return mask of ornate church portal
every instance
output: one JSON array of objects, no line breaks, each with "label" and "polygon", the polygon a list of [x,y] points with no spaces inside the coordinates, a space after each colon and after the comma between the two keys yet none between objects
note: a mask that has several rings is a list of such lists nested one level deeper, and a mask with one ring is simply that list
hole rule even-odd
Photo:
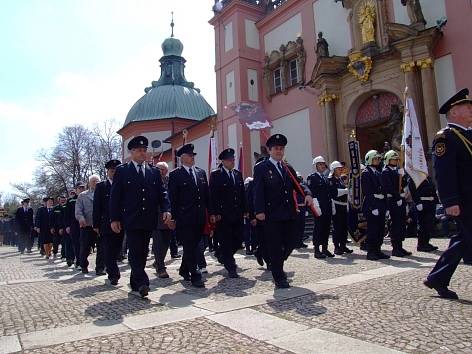
[{"label": "ornate church portal", "polygon": [[402,127],[402,120],[403,108],[402,103],[396,95],[386,92],[381,92],[371,96],[362,103],[357,112],[356,117],[356,128],[355,130],[357,139],[360,143],[361,153],[363,156],[369,149],[375,149],[379,151],[383,151],[386,142],[392,148],[396,150],[400,150],[401,141],[402,135],[401,131]]}]

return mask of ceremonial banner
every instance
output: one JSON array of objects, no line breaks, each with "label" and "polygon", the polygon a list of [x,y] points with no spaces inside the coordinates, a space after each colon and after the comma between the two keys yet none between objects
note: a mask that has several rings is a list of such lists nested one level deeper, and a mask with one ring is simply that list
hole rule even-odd
[{"label": "ceremonial banner", "polygon": [[242,144],[240,144],[239,152],[238,157],[238,164],[237,168],[242,174],[243,172],[243,151]]},{"label": "ceremonial banner", "polygon": [[257,103],[242,102],[235,105],[230,106],[238,116],[241,124],[244,125],[251,130],[259,130],[272,127],[268,116],[265,112],[261,105]]},{"label": "ceremonial banner", "polygon": [[351,171],[349,182],[349,202],[354,209],[358,209],[362,206],[361,183],[360,175],[361,173],[360,150],[358,141],[349,141],[348,146],[350,159]]},{"label": "ceremonial banner", "polygon": [[208,169],[208,173],[217,168],[218,164],[218,160],[217,147],[216,137],[212,136],[209,140],[209,146]]},{"label": "ceremonial banner", "polygon": [[408,97],[405,103],[404,124],[402,142],[402,146],[404,150],[405,157],[404,168],[414,182],[417,188],[428,176],[428,170],[421,137],[416,114],[412,98]]}]

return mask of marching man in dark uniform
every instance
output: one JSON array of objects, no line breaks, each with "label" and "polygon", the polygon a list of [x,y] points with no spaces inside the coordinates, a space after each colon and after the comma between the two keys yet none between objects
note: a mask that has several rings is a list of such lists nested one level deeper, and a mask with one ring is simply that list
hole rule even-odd
[{"label": "marching man in dark uniform", "polygon": [[344,166],[338,161],[333,161],[330,166],[331,174],[329,178],[329,183],[331,192],[332,202],[334,205],[333,209],[334,213],[332,217],[333,223],[333,242],[335,246],[334,254],[341,255],[345,253],[349,254],[354,252],[346,246],[347,242],[348,226],[348,189],[341,177],[341,171]]},{"label": "marching man in dark uniform", "polygon": [[446,210],[446,214],[455,217],[459,231],[457,235],[452,236],[448,249],[442,255],[424,283],[427,287],[435,289],[441,298],[457,299],[459,295],[448,289],[450,280],[459,263],[468,250],[472,249],[472,185],[471,181],[472,169],[472,100],[469,96],[469,89],[463,89],[447,101],[439,110],[439,114],[446,114],[448,126],[437,133],[433,143],[434,165],[438,186],[439,197]]},{"label": "marching man in dark uniform", "polygon": [[115,233],[111,230],[110,223],[109,203],[112,184],[116,168],[122,163],[118,160],[110,160],[105,165],[107,176],[107,180],[98,183],[95,190],[93,204],[93,226],[94,230],[99,236],[99,241],[104,249],[106,272],[111,285],[117,285],[120,277],[120,272],[117,263],[120,253],[124,235],[122,230],[120,233]]},{"label": "marching man in dark uniform", "polygon": [[70,193],[70,198],[66,201],[65,226],[65,234],[66,256],[68,266],[74,264],[75,259],[75,267],[78,268],[80,267],[80,227],[79,223],[75,217],[75,207],[77,200],[79,194],[85,190],[85,183],[77,182],[74,191]]},{"label": "marching man in dark uniform", "polygon": [[381,246],[383,242],[385,225],[385,220],[387,205],[385,192],[382,187],[380,175],[378,168],[381,156],[376,150],[370,150],[365,157],[365,162],[366,166],[361,175],[361,184],[363,196],[363,200],[362,211],[367,220],[367,260],[374,260],[387,259],[391,257],[381,252]]},{"label": "marching man in dark uniform", "polygon": [[21,203],[22,206],[18,208],[15,215],[15,219],[18,233],[19,236],[18,241],[18,249],[21,254],[23,254],[26,248],[27,253],[31,253],[32,243],[31,233],[33,226],[33,209],[29,207],[30,198],[25,198]]},{"label": "marching man in dark uniform", "polygon": [[235,169],[235,153],[234,149],[228,148],[219,154],[219,158],[222,162],[221,167],[211,172],[209,184],[210,196],[209,212],[210,216],[210,222],[216,225],[219,238],[223,263],[228,273],[228,278],[237,278],[236,265],[234,255],[239,248],[243,232],[243,220],[246,210],[244,182],[241,172]]},{"label": "marching man in dark uniform", "polygon": [[54,206],[50,221],[51,227],[51,232],[53,236],[53,255],[56,259],[59,248],[59,246],[62,242],[62,238],[64,229],[64,219],[63,206],[65,203],[65,198],[60,195],[57,199],[58,203]]},{"label": "marching man in dark uniform", "polygon": [[316,156],[313,161],[313,166],[315,167],[316,171],[307,177],[307,184],[314,198],[318,200],[321,211],[321,215],[315,218],[314,223],[313,235],[314,253],[315,258],[322,259],[335,256],[328,250],[328,245],[332,216],[332,204],[330,188],[327,176],[328,168],[323,156]]},{"label": "marching man in dark uniform", "polygon": [[159,211],[163,213],[162,217],[164,222],[168,223],[171,219],[169,211],[169,201],[158,168],[145,165],[148,143],[148,138],[141,136],[137,136],[130,140],[127,146],[131,156],[131,161],[116,168],[111,189],[109,207],[112,232],[119,234],[123,231],[127,233],[129,252],[128,258],[131,269],[130,283],[132,291],[138,291],[142,297],[147,297],[149,290],[149,279],[145,271],[146,262],[149,250],[149,244],[152,232],[157,227]]},{"label": "marching man in dark uniform", "polygon": [[[381,181],[384,192],[387,194],[387,206],[390,214],[391,224],[389,233],[393,250],[392,251],[392,256],[402,257],[411,255],[411,252],[406,251],[402,245],[406,232],[406,210],[405,193],[403,189],[403,176],[404,174],[403,169],[399,170],[398,167],[399,156],[397,152],[393,150],[389,150],[384,156],[385,166],[381,173]],[[400,191],[400,178],[402,181],[402,187]]]},{"label": "marching man in dark uniform", "polygon": [[[287,165],[282,161],[287,143],[287,138],[281,134],[274,134],[267,140],[266,145],[271,157],[255,165],[254,170],[254,206],[257,222],[263,222],[264,238],[267,245],[273,278],[277,288],[286,288],[290,287],[283,269],[284,262],[295,248],[297,240],[296,229],[297,208],[295,204],[294,194],[295,188],[294,182],[290,176]],[[306,187],[304,191],[306,195],[305,202],[309,207],[313,202],[310,191]]]},{"label": "marching man in dark uniform", "polygon": [[53,235],[51,233],[51,226],[50,221],[53,208],[54,199],[50,197],[45,197],[47,198],[43,198],[44,206],[38,209],[37,214],[35,220],[35,224],[36,230],[39,234],[38,239],[41,239],[41,244],[43,248],[46,259],[49,259],[51,256],[53,239]]},{"label": "marching man in dark uniform", "polygon": [[171,171],[169,177],[169,193],[172,213],[176,223],[176,228],[177,238],[183,244],[183,254],[181,266],[178,273],[186,280],[190,280],[193,286],[198,287],[205,287],[201,278],[201,274],[197,269],[197,256],[200,251],[199,244],[203,237],[204,228],[207,220],[207,208],[209,204],[209,188],[205,171],[195,166],[195,156],[193,144],[186,144],[177,151],[177,156],[181,159],[182,166]]}]

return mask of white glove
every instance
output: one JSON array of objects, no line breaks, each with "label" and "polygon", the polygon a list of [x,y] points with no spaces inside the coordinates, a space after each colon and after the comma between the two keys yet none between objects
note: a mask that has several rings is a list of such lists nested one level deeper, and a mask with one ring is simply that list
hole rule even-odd
[{"label": "white glove", "polygon": [[348,189],[346,188],[342,189],[337,189],[337,195],[338,197],[348,194]]},{"label": "white glove", "polygon": [[402,176],[406,173],[405,172],[403,168],[399,168],[401,169],[398,169],[398,173]]},{"label": "white glove", "polygon": [[317,198],[313,198],[313,202],[312,205],[318,215],[321,216],[322,214],[320,206],[318,201]]},{"label": "white glove", "polygon": [[418,211],[422,211],[423,209],[423,205],[422,204],[418,204],[417,206],[416,204],[416,207]]},{"label": "white glove", "polygon": [[389,210],[387,210],[385,216],[387,219],[389,218],[390,214]]},{"label": "white glove", "polygon": [[402,200],[401,199],[397,201],[397,206],[400,206],[398,207],[402,206]]},{"label": "white glove", "polygon": [[379,213],[378,209],[374,209],[373,211],[372,209],[372,213],[374,216],[378,216],[379,214]]}]

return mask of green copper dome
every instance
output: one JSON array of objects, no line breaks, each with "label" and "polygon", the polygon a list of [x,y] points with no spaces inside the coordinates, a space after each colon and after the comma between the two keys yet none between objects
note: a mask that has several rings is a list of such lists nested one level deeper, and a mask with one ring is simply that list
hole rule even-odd
[{"label": "green copper dome", "polygon": [[168,37],[170,38],[165,39],[161,46],[163,53],[164,56],[168,56],[172,55],[177,56],[181,56],[183,49],[183,45],[181,41],[173,37]]},{"label": "green copper dome", "polygon": [[186,80],[184,70],[186,61],[181,55],[183,48],[181,41],[173,37],[173,32],[171,37],[164,40],[162,44],[163,55],[160,60],[161,66],[161,75],[158,81],[153,81],[150,87],[145,88],[145,95],[140,98],[131,108],[126,118],[124,127],[133,122],[175,118],[180,118],[191,119],[199,121],[215,114],[212,108],[200,93],[200,90],[194,87],[194,83]]}]

